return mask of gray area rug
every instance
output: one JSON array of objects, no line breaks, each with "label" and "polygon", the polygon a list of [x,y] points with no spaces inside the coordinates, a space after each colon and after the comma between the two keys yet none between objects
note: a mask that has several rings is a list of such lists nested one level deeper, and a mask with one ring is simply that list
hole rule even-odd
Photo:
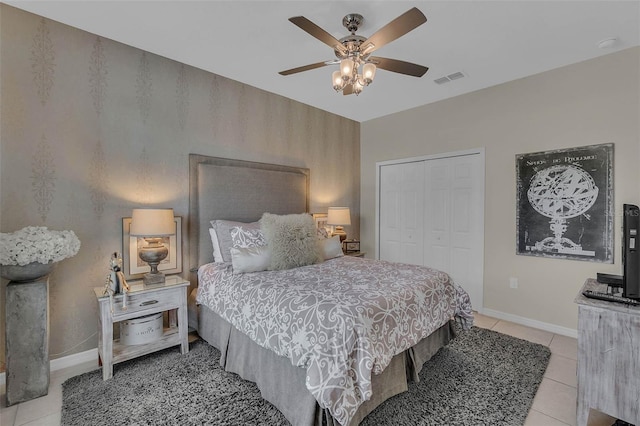
[{"label": "gray area rug", "polygon": [[[255,385],[221,369],[219,365],[219,351],[202,341],[192,342],[189,354],[181,355],[177,347],[116,365],[113,379],[103,382],[101,369],[66,380],[63,386],[62,425],[289,425],[287,421],[274,406],[262,399]],[[484,329],[475,327],[468,332],[463,332],[449,345],[438,352],[423,368],[419,383],[410,383],[409,391],[387,400],[363,421],[362,425],[523,425],[550,358],[550,350],[546,347]]]}]

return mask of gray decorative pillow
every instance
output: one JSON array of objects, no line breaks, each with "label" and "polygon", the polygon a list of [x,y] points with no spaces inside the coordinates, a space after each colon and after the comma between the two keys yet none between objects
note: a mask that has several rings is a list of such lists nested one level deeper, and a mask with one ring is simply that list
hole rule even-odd
[{"label": "gray decorative pillow", "polygon": [[261,229],[246,229],[241,226],[231,227],[230,232],[232,243],[233,248],[247,248],[264,246],[266,245],[266,241],[262,232]]},{"label": "gray decorative pillow", "polygon": [[232,260],[230,250],[233,246],[233,242],[231,236],[230,229],[234,227],[241,226],[246,230],[253,229],[260,229],[260,225],[259,222],[246,223],[226,220],[212,220],[210,223],[212,227],[216,232],[222,258],[224,262],[231,262]]},{"label": "gray decorative pillow", "polygon": [[261,228],[271,252],[271,259],[269,270],[278,270],[289,269],[321,262],[323,259],[318,242],[315,223],[311,215],[307,214],[276,215],[265,212],[260,220]]}]

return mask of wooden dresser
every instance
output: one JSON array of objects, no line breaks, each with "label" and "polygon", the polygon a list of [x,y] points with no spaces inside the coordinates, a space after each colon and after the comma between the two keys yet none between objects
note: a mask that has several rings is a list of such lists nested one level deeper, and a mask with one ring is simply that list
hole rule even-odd
[{"label": "wooden dresser", "polygon": [[594,279],[587,279],[574,301],[579,305],[578,324],[577,398],[577,426],[586,426],[590,409],[594,409],[632,424],[640,425],[640,308],[619,303],[603,301],[584,297],[581,293],[587,289],[606,292],[606,285],[600,284]]}]

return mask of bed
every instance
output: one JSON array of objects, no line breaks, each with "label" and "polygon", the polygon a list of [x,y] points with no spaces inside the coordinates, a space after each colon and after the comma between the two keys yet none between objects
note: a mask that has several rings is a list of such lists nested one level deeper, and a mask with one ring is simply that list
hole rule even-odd
[{"label": "bed", "polygon": [[191,154],[190,159],[190,201],[189,226],[192,281],[199,280],[195,296],[199,307],[192,311],[198,322],[189,320],[203,339],[220,350],[223,368],[257,384],[264,398],[274,404],[293,425],[355,425],[387,398],[407,390],[407,380],[417,380],[422,365],[454,336],[452,318],[455,313],[468,326],[472,319],[468,296],[443,273],[426,268],[350,257],[337,257],[318,263],[285,270],[235,274],[230,262],[213,262],[212,240],[209,230],[212,219],[250,223],[259,220],[265,212],[279,215],[306,212],[309,206],[309,169],[202,156]]}]

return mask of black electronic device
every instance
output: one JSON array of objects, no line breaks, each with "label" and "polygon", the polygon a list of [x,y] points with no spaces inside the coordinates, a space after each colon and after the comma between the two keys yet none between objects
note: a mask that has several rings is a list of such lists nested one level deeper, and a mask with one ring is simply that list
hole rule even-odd
[{"label": "black electronic device", "polygon": [[622,252],[623,272],[623,297],[640,300],[640,209],[637,205],[623,204],[623,225]]},{"label": "black electronic device", "polygon": [[623,287],[624,283],[623,276],[621,275],[617,275],[601,273],[597,273],[597,282],[609,285],[615,287]]},{"label": "black electronic device", "polygon": [[585,297],[607,301],[627,304],[633,306],[640,306],[640,301],[638,300],[625,297],[621,296],[616,296],[612,294],[601,292],[594,291],[590,290],[586,290],[582,292]]}]

